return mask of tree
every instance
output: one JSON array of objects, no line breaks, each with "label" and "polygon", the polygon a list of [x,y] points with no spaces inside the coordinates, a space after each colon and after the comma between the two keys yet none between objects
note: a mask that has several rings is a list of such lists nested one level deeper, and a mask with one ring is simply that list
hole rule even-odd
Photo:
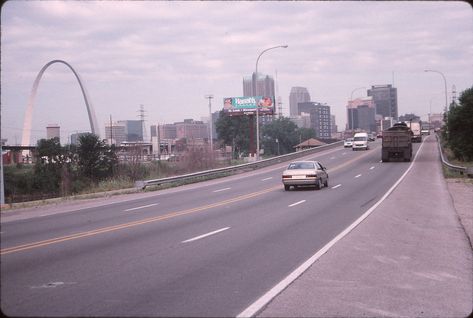
[{"label": "tree", "polygon": [[37,143],[36,155],[37,157],[37,163],[44,164],[52,166],[62,165],[65,160],[66,156],[65,150],[60,144],[59,138],[55,137],[50,139],[40,139]]},{"label": "tree", "polygon": [[[294,146],[299,143],[301,131],[298,128],[296,124],[289,120],[289,118],[283,117],[274,120],[270,123],[264,125],[262,130],[263,134],[262,142],[264,150],[266,155],[280,155],[289,153],[294,151]],[[308,132],[304,131],[304,135]]]},{"label": "tree", "polygon": [[473,161],[473,135],[472,131],[473,123],[473,86],[465,91],[463,91],[459,99],[459,105],[451,107],[448,112],[444,137],[445,137],[448,145],[457,159],[465,161]]},{"label": "tree", "polygon": [[40,139],[37,143],[36,154],[35,152],[36,160],[34,171],[34,175],[33,188],[42,193],[55,194],[59,193],[60,186],[62,178],[63,169],[68,169],[65,165],[68,157],[65,149],[60,144],[59,138],[53,138],[51,139]]},{"label": "tree", "polygon": [[240,154],[249,153],[249,145],[250,131],[249,127],[250,121],[250,116],[228,116],[221,110],[220,115],[215,124],[216,129],[219,139],[226,145],[231,145],[234,153],[234,158],[237,157],[236,154]]},{"label": "tree", "polygon": [[102,142],[97,135],[90,133],[79,136],[79,145],[77,149],[77,158],[79,170],[83,176],[93,181],[98,181],[111,176],[118,163],[118,159],[114,150]]}]

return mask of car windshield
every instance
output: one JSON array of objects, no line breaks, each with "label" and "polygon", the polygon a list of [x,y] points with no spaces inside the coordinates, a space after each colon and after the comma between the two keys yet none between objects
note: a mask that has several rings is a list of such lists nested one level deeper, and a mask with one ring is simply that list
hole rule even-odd
[{"label": "car windshield", "polygon": [[367,139],[367,137],[356,137],[355,136],[354,141],[366,141]]},{"label": "car windshield", "polygon": [[314,163],[308,162],[298,162],[294,163],[291,163],[288,168],[288,170],[299,169],[315,169]]}]

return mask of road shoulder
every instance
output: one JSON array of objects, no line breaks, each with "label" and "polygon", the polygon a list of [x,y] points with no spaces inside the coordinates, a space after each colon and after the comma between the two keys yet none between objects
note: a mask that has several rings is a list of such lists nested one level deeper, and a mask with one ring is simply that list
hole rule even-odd
[{"label": "road shoulder", "polygon": [[[452,197],[449,192],[438,159],[438,152],[434,141],[427,141],[423,150],[412,170],[387,199],[363,222],[318,260],[302,275],[273,300],[258,316],[263,317],[376,317],[384,316],[401,317],[467,317],[472,311],[473,288],[472,253],[470,243],[456,214]],[[411,194],[415,190],[415,200]]]}]

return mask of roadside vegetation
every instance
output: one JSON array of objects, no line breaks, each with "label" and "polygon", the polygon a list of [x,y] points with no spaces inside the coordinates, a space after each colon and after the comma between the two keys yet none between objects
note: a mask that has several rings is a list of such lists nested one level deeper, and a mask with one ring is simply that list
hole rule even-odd
[{"label": "roadside vegetation", "polygon": [[[444,155],[451,164],[466,167],[473,167],[473,135],[472,131],[473,123],[473,86],[461,93],[458,104],[454,102],[450,105],[449,109],[445,117],[445,125],[442,130],[441,136]],[[447,171],[446,176],[452,176]]]},{"label": "roadside vegetation", "polygon": [[[135,181],[142,180],[156,179],[245,163],[243,159],[249,152],[250,120],[248,116],[229,117],[222,114],[215,124],[220,137],[218,142],[220,149],[230,145],[232,151],[230,158],[224,161],[217,161],[207,148],[194,148],[190,146],[180,150],[179,161],[142,161],[139,149],[125,161],[118,161],[118,149],[114,146],[108,146],[97,136],[93,134],[86,134],[79,137],[78,145],[69,145],[61,146],[58,138],[38,140],[34,164],[20,164],[4,166],[5,194],[5,203],[12,203],[42,200],[60,197],[80,196],[84,194],[134,188]],[[315,137],[315,131],[311,129],[300,129],[287,118],[280,118],[263,126],[260,132],[265,138],[261,138],[261,148],[265,150],[264,157],[269,157],[286,154],[295,151],[294,146],[307,139]],[[163,185],[150,189],[168,187],[172,185]]]}]

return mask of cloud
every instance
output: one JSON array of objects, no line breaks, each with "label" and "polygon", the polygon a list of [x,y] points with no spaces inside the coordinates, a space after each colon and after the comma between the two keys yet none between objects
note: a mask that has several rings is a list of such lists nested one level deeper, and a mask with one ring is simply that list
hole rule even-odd
[{"label": "cloud", "polygon": [[[264,48],[288,43],[289,48],[270,51],[259,60],[259,71],[274,76],[277,69],[279,90],[283,98],[283,106],[288,110],[288,95],[292,86],[306,86],[317,101],[331,104],[341,127],[345,119],[344,105],[353,87],[390,83],[395,72],[397,80],[399,99],[410,105],[417,105],[422,97],[428,102],[431,95],[437,93],[438,77],[422,74],[425,68],[440,68],[460,90],[472,85],[471,58],[473,51],[473,26],[472,11],[468,4],[460,2],[308,1],[29,1],[9,1],[2,8],[1,64],[2,68],[2,124],[7,120],[20,128],[26,101],[34,78],[43,65],[52,59],[63,59],[72,64],[85,80],[103,122],[110,113],[133,119],[139,104],[150,105],[150,120],[164,120],[169,122],[206,115],[204,94],[214,93],[216,104],[220,97],[242,95],[242,78],[254,72],[257,56]],[[69,94],[77,88],[67,69],[58,66],[50,69],[45,76],[52,81],[61,81],[61,87]],[[38,107],[48,108],[48,104],[63,103],[82,110],[80,97],[74,105],[69,99],[62,101],[59,94],[52,100],[38,100]],[[66,118],[67,126],[75,126],[74,120]],[[34,121],[41,126],[39,113]],[[45,80],[44,89],[50,88]]]}]

